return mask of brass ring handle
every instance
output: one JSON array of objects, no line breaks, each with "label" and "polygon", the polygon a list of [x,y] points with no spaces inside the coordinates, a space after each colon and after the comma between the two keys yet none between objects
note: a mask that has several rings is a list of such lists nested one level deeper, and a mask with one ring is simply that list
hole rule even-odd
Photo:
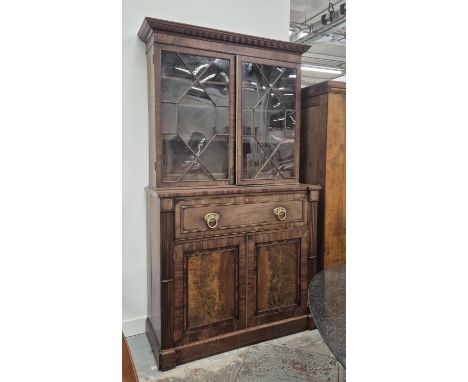
[{"label": "brass ring handle", "polygon": [[278,207],[273,210],[273,211],[276,216],[277,216],[278,220],[282,221],[283,220],[286,218],[286,208],[284,207]]},{"label": "brass ring handle", "polygon": [[215,213],[207,213],[204,218],[207,224],[210,229],[213,229],[217,227],[219,218],[219,214]]}]

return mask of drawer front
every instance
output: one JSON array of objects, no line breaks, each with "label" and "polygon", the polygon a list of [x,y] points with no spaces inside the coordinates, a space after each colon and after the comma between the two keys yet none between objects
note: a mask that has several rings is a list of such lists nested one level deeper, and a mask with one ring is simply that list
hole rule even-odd
[{"label": "drawer front", "polygon": [[175,211],[175,239],[205,237],[236,233],[262,231],[274,229],[302,227],[307,224],[308,218],[307,198],[305,193],[295,193],[293,194],[265,195],[227,197],[217,198],[203,198],[180,200],[176,202]]}]

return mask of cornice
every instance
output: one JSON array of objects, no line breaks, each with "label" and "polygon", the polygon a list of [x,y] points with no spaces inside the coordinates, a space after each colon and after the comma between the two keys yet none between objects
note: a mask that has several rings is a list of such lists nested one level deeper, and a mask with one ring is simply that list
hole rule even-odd
[{"label": "cornice", "polygon": [[138,33],[139,38],[146,43],[153,33],[165,33],[184,36],[197,38],[206,40],[266,49],[276,50],[301,55],[311,47],[306,45],[248,35],[197,26],[158,19],[154,18],[146,17]]}]

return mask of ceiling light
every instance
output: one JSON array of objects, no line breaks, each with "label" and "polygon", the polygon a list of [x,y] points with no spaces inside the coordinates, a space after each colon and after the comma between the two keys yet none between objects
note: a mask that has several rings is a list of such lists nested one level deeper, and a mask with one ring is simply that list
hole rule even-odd
[{"label": "ceiling light", "polygon": [[324,73],[337,74],[342,74],[342,71],[338,69],[325,67],[314,66],[301,66],[301,69],[305,71],[311,71]]}]

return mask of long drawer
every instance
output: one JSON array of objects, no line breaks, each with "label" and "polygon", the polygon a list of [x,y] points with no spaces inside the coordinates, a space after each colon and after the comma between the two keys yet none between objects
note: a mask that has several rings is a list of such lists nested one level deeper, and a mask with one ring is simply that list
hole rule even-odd
[{"label": "long drawer", "polygon": [[308,221],[307,197],[305,192],[288,194],[246,195],[230,197],[178,199],[175,203],[175,238],[180,239],[205,237],[244,232],[252,232],[286,228],[304,227]]}]

